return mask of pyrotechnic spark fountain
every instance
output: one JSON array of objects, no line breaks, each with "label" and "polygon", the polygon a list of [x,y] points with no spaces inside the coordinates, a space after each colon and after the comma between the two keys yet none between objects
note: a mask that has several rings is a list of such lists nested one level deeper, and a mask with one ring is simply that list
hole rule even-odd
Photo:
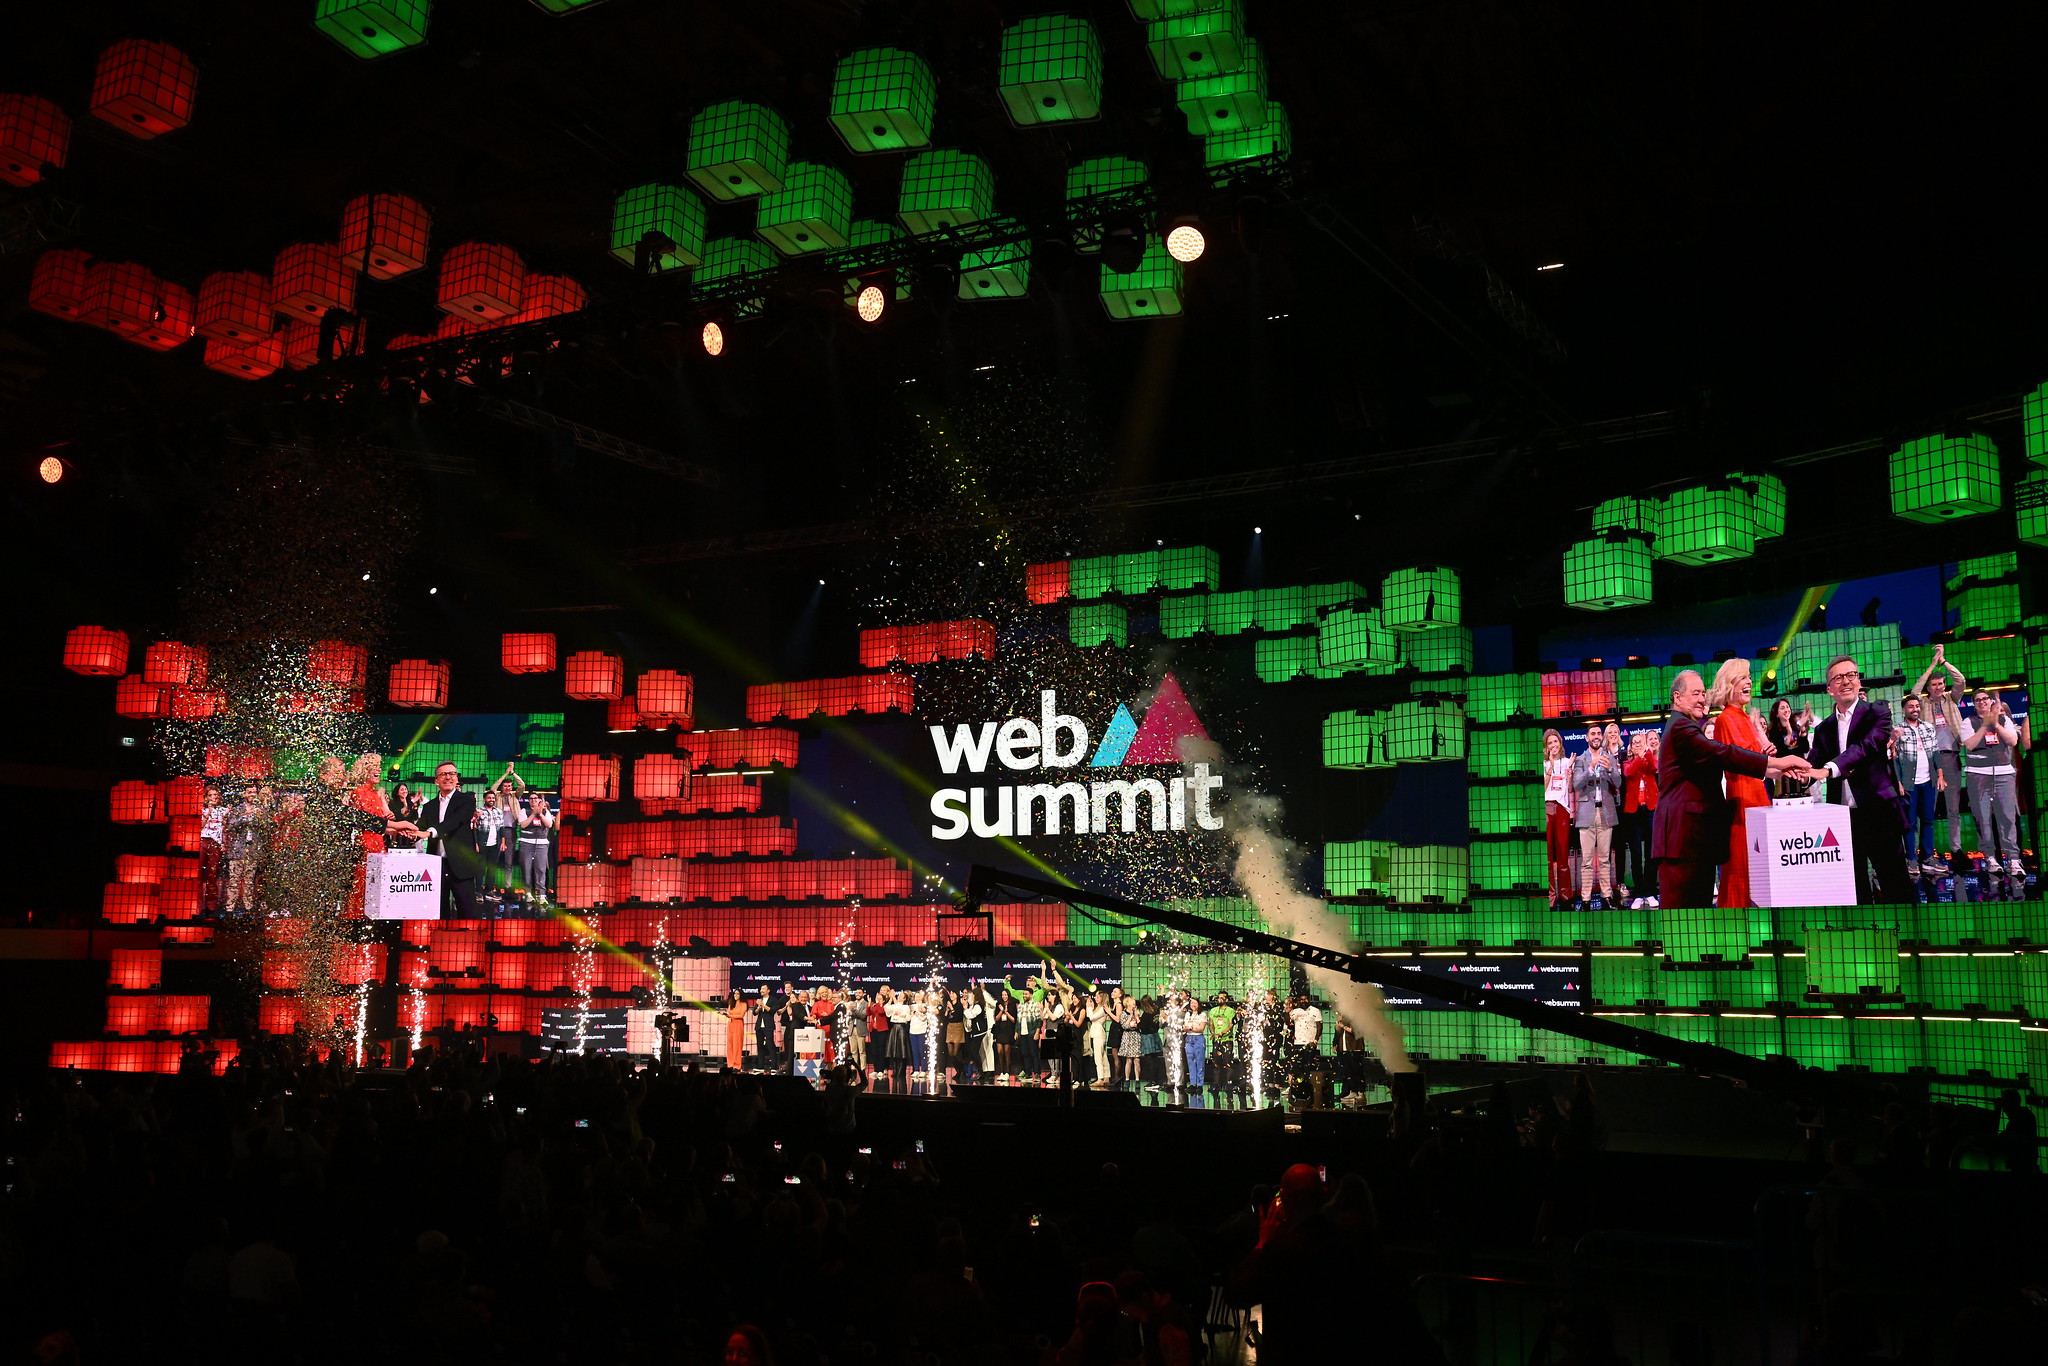
[{"label": "pyrotechnic spark fountain", "polygon": [[1237,1028],[1240,1045],[1245,1051],[1248,1087],[1253,1108],[1265,1108],[1265,1048],[1267,1013],[1259,966],[1255,960],[1247,965],[1244,989],[1246,1002]]},{"label": "pyrotechnic spark fountain", "polygon": [[936,944],[927,948],[927,965],[928,969],[927,990],[920,1008],[925,1012],[926,1066],[926,1090],[928,1095],[937,1095],[939,1071],[939,1058],[943,1043],[939,1006],[943,989],[943,970],[945,959]]},{"label": "pyrotechnic spark fountain", "polygon": [[848,1058],[850,1041],[855,1024],[852,1020],[852,942],[857,934],[861,900],[857,897],[849,899],[847,917],[843,923],[834,949],[835,969],[839,996],[838,1008],[834,1015],[834,1039],[833,1056],[842,1062]]},{"label": "pyrotechnic spark fountain", "polygon": [[576,1019],[575,1050],[579,1055],[584,1053],[589,1039],[588,1030],[594,974],[594,940],[578,934],[572,941],[572,991],[576,999]]}]

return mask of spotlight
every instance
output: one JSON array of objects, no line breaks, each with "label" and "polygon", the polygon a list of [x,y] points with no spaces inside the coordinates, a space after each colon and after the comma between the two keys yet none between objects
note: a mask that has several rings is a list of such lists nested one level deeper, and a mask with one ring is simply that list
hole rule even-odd
[{"label": "spotlight", "polygon": [[366,582],[371,579],[371,575],[368,571],[361,575],[361,580]]},{"label": "spotlight", "polygon": [[1262,534],[1263,528],[1260,526],[1254,526],[1254,534],[1257,535]]},{"label": "spotlight", "polygon": [[703,326],[700,335],[703,348],[708,355],[715,357],[721,356],[725,348],[725,334],[719,323],[715,321],[707,321]]},{"label": "spotlight", "polygon": [[56,484],[64,478],[67,471],[66,462],[55,456],[45,456],[40,462],[38,468],[40,478],[47,484]]},{"label": "spotlight", "polygon": [[1200,260],[1206,249],[1206,236],[1197,222],[1191,219],[1180,219],[1172,226],[1166,236],[1165,243],[1169,254],[1175,259],[1185,264]]},{"label": "spotlight", "polygon": [[429,588],[430,595],[434,595],[438,594],[438,586]]},{"label": "spotlight", "polygon": [[863,322],[876,323],[883,315],[886,305],[886,296],[884,290],[874,285],[869,285],[861,289],[856,299],[856,313]]},{"label": "spotlight", "polygon": [[824,586],[827,581],[821,578],[817,581],[819,586]]}]

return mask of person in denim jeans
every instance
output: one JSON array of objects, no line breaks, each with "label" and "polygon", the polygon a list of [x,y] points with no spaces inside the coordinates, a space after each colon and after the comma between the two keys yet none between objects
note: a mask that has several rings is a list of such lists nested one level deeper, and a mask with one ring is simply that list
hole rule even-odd
[{"label": "person in denim jeans", "polygon": [[1942,871],[1934,860],[1937,761],[1935,727],[1925,719],[1922,698],[1911,694],[1902,700],[1903,720],[1893,729],[1894,767],[1900,789],[1906,796],[1907,817],[1906,850],[1910,863],[1921,872],[1935,874]]}]

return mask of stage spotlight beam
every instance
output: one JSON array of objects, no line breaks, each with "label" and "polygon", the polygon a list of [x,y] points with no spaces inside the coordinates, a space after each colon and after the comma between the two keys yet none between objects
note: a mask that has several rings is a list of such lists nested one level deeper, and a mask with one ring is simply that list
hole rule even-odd
[{"label": "stage spotlight beam", "polygon": [[725,350],[726,342],[723,328],[716,320],[704,322],[700,335],[700,340],[704,350],[711,357],[721,356]]},{"label": "stage spotlight beam", "polygon": [[857,296],[855,306],[857,315],[863,322],[876,323],[882,318],[886,308],[886,292],[879,286],[870,284],[862,288]]}]

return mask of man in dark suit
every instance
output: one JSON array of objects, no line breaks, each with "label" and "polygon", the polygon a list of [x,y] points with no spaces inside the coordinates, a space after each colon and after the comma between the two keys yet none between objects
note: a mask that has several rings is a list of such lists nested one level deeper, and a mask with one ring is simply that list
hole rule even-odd
[{"label": "man in dark suit", "polygon": [[483,865],[478,846],[476,827],[478,814],[474,797],[460,790],[459,771],[454,763],[443,761],[434,772],[436,795],[423,800],[414,824],[427,841],[426,852],[442,855],[442,918],[475,918],[476,914],[475,881]]},{"label": "man in dark suit", "polygon": [[1896,776],[1887,753],[1893,725],[1887,708],[1861,699],[1862,681],[1856,660],[1844,654],[1829,662],[1825,684],[1836,705],[1832,714],[1812,727],[1808,763],[1828,781],[1828,800],[1849,806],[1858,904],[1911,904],[1917,897],[1906,870],[1903,848],[1904,827]]},{"label": "man in dark suit", "polygon": [[1807,761],[1795,755],[1769,756],[1708,738],[1702,727],[1708,696],[1701,674],[1685,669],[1673,680],[1671,717],[1664,732],[1659,757],[1659,791],[1653,822],[1650,857],[1657,862],[1659,906],[1666,909],[1710,907],[1713,903],[1715,869],[1729,858],[1730,836],[1738,810],[1722,793],[1721,780],[1727,772],[1760,779],[1768,775],[1804,776]]}]

